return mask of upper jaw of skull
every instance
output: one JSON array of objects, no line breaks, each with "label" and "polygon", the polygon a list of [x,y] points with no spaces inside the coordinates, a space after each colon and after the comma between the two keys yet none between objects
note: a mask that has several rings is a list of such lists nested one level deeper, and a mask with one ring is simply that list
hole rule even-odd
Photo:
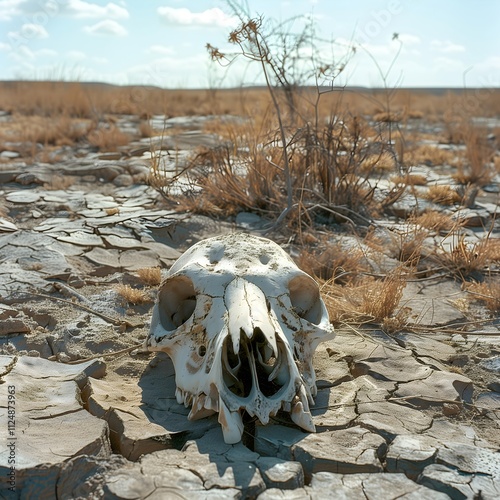
[{"label": "upper jaw of skull", "polygon": [[[281,409],[290,412],[293,421],[306,430],[315,432],[309,407],[316,393],[312,356],[318,343],[326,337],[333,337],[333,331],[316,283],[289,260],[285,261],[285,276],[271,276],[254,268],[249,272],[235,271],[238,262],[227,263],[223,273],[215,273],[203,265],[203,256],[195,255],[182,266],[174,267],[161,287],[153,313],[150,335],[146,342],[149,349],[166,351],[172,359],[175,367],[178,402],[192,407],[188,418],[197,420],[218,411],[225,441],[230,444],[240,441],[243,432],[242,411],[256,417],[264,424]],[[263,267],[274,259],[288,257],[275,243],[259,238],[264,249],[259,247],[259,261]],[[261,254],[266,250],[266,259]]]}]

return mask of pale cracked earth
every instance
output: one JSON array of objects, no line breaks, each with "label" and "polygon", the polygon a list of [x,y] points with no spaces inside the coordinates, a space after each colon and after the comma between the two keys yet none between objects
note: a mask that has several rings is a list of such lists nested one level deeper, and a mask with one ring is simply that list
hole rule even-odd
[{"label": "pale cracked earth", "polygon": [[[136,270],[157,265],[167,269],[183,250],[204,237],[236,230],[257,231],[264,222],[251,214],[240,214],[235,219],[217,223],[207,218],[173,213],[162,208],[158,195],[144,184],[149,143],[132,143],[123,154],[102,155],[62,148],[59,163],[27,165],[15,152],[3,151],[0,167],[1,192],[6,216],[0,222],[0,477],[2,498],[162,499],[167,498],[351,499],[470,498],[496,499],[500,497],[500,330],[495,318],[482,329],[461,334],[451,327],[466,320],[457,304],[464,293],[453,280],[408,285],[401,303],[411,309],[422,333],[401,332],[390,336],[373,329],[340,329],[335,339],[319,346],[315,359],[319,393],[312,411],[317,434],[302,433],[283,413],[266,426],[248,424],[243,444],[225,445],[216,418],[188,422],[188,409],[176,404],[173,366],[166,355],[126,350],[141,343],[147,334],[152,301],[139,306],[127,306],[117,293],[117,283],[141,286]],[[190,125],[185,134],[177,132],[176,145],[188,150],[199,143],[211,144],[218,138],[198,131],[203,120],[176,120],[175,126]],[[471,217],[491,218],[499,199],[492,197],[473,208]],[[47,187],[55,175],[74,176],[74,185],[57,191]],[[15,457],[15,492],[9,492],[9,459]],[[380,220],[379,231],[393,232],[398,224]],[[133,117],[122,117],[120,128],[134,127]],[[15,407],[15,426],[7,422]],[[144,290],[154,299],[155,287]],[[298,249],[285,246],[293,255]]]}]

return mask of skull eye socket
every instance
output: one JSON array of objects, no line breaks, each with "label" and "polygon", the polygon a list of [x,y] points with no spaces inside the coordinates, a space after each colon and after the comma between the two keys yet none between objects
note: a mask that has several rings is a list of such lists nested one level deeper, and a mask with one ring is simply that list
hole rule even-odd
[{"label": "skull eye socket", "polygon": [[316,282],[308,276],[300,275],[292,279],[289,283],[290,300],[295,313],[300,317],[313,324],[320,324],[322,317],[322,309],[319,288]]},{"label": "skull eye socket", "polygon": [[160,323],[168,332],[177,329],[191,317],[196,307],[196,296],[194,286],[191,280],[185,276],[175,276],[164,283],[159,293],[159,311]]}]

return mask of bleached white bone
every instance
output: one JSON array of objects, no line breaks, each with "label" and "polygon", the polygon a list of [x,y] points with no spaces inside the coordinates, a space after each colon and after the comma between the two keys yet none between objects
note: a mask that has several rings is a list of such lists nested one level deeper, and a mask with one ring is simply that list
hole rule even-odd
[{"label": "bleached white bone", "polygon": [[179,404],[192,405],[188,419],[199,419],[218,411],[225,441],[231,443],[240,442],[243,430],[242,412],[246,412],[264,424],[281,409],[290,412],[293,421],[307,431],[315,432],[309,408],[316,393],[315,375],[311,360],[318,343],[334,335],[317,283],[297,267],[290,257],[275,243],[267,239],[240,233],[235,233],[201,241],[189,249],[175,262],[161,286],[153,311],[150,332],[145,344],[148,349],[165,351],[172,359],[176,374],[176,396]]}]

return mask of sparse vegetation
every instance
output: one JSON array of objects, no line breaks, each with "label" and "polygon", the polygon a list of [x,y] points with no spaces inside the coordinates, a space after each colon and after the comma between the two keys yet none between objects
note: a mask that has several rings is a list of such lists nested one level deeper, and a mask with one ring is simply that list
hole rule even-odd
[{"label": "sparse vegetation", "polygon": [[156,286],[160,284],[161,280],[161,267],[150,267],[148,268],[137,269],[137,274],[143,283],[149,286]]},{"label": "sparse vegetation", "polygon": [[[269,222],[270,229],[300,246],[299,265],[323,283],[323,290],[334,322],[377,322],[388,334],[406,326],[407,312],[397,307],[408,276],[446,276],[463,281],[489,278],[484,282],[466,284],[471,297],[498,312],[498,283],[494,280],[500,260],[500,242],[491,235],[472,244],[463,231],[464,221],[438,211],[403,210],[398,221],[403,228],[381,238],[377,222],[402,197],[426,199],[454,211],[453,205],[473,207],[476,195],[500,170],[500,159],[495,141],[487,139],[489,130],[475,126],[471,117],[462,115],[460,103],[468,93],[464,90],[342,89],[335,87],[336,78],[349,62],[350,53],[342,61],[323,61],[315,52],[313,25],[305,25],[295,34],[286,22],[272,25],[238,12],[242,24],[228,36],[236,52],[226,55],[209,45],[210,54],[221,63],[239,55],[259,64],[268,86],[261,88],[202,90],[166,90],[161,88],[54,82],[0,82],[0,109],[11,113],[7,120],[0,122],[0,147],[19,153],[23,159],[58,162],[60,148],[68,146],[103,152],[124,152],[131,139],[154,138],[148,183],[162,195],[164,202],[174,208],[230,220],[241,211],[257,213]],[[219,136],[216,146],[199,146],[189,154],[158,145],[163,136],[172,139],[187,131],[179,128],[158,129],[151,118],[191,115],[233,115],[239,119],[216,118],[203,124],[203,132]],[[483,96],[477,112],[484,117],[500,115],[500,90],[492,90]],[[146,290],[119,285],[116,292],[129,304],[140,304],[151,300]],[[138,269],[139,280],[147,287],[157,286],[161,280],[160,268]],[[55,176],[46,189],[67,189],[73,182],[73,178]],[[360,246],[340,245],[336,236],[343,233],[357,236]],[[133,115],[136,131],[133,136],[123,131],[119,122]],[[435,176],[446,170],[450,184],[435,184]],[[297,65],[305,56],[315,55],[314,64]],[[109,216],[120,212],[120,207],[104,209]],[[391,259],[392,267],[381,264],[382,256]],[[438,124],[436,131],[429,130],[428,124]]]},{"label": "sparse vegetation", "polygon": [[500,281],[491,279],[481,283],[474,282],[466,284],[466,291],[470,293],[472,299],[485,304],[487,308],[491,313],[495,314],[500,312]]},{"label": "sparse vegetation", "polygon": [[121,284],[116,287],[117,294],[127,303],[133,305],[137,305],[152,301],[151,300],[151,297],[143,290],[131,287],[131,285]]},{"label": "sparse vegetation", "polygon": [[460,203],[462,198],[455,188],[454,189],[448,185],[432,185],[434,186],[429,186],[428,190],[423,196],[430,201],[440,204],[445,205],[452,205],[456,203]]}]

